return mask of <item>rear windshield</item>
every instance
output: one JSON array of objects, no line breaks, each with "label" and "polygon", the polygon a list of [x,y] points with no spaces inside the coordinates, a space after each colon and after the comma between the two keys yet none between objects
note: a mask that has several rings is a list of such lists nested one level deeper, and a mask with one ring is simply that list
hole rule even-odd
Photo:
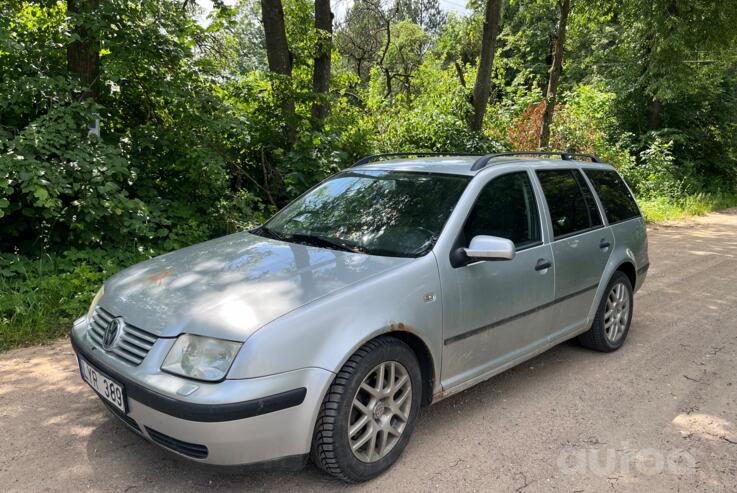
[{"label": "rear windshield", "polygon": [[341,173],[312,189],[279,212],[255,233],[287,241],[384,256],[416,257],[426,254],[434,245],[470,178],[466,176],[379,170],[361,170]]},{"label": "rear windshield", "polygon": [[586,169],[585,172],[592,184],[603,205],[608,220],[610,224],[619,222],[641,216],[635,201],[621,177],[615,171]]}]

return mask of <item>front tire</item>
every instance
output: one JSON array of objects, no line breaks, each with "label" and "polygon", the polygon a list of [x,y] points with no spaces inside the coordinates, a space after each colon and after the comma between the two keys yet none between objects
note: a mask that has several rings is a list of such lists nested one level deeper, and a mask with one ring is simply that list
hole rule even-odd
[{"label": "front tire", "polygon": [[627,275],[620,271],[616,271],[606,288],[605,294],[601,301],[591,328],[579,336],[579,342],[586,347],[603,352],[611,352],[620,348],[624,343],[630,327],[633,311],[633,292],[632,285]]},{"label": "front tire", "polygon": [[369,480],[383,473],[398,459],[408,442],[415,425],[421,401],[422,385],[420,368],[415,354],[407,344],[388,335],[368,342],[348,360],[335,378],[323,401],[317,421],[312,446],[312,459],[320,469],[347,482],[355,483]]}]

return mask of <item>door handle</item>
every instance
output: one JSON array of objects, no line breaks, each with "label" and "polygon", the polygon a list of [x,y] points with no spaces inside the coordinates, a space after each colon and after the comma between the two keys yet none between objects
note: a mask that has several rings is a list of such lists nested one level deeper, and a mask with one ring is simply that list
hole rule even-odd
[{"label": "door handle", "polygon": [[610,247],[611,246],[609,241],[604,238],[603,237],[600,243],[600,248],[602,249],[606,249]]},{"label": "door handle", "polygon": [[537,261],[537,262],[535,266],[535,270],[538,271],[544,270],[549,268],[552,266],[551,262],[546,260],[542,258]]}]

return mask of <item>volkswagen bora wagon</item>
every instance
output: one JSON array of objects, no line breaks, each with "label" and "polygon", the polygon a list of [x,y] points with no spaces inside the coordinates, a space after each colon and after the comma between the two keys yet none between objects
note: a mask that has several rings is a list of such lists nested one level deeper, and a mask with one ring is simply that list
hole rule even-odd
[{"label": "volkswagen bora wagon", "polygon": [[172,252],[126,269],[104,283],[86,315],[75,322],[71,336],[83,379],[95,390],[112,413],[137,434],[177,454],[200,462],[223,465],[256,464],[260,467],[297,468],[310,458],[323,470],[348,482],[366,481],[389,468],[407,446],[421,407],[451,396],[573,337],[593,350],[611,352],[623,346],[633,316],[633,293],[642,285],[649,265],[645,224],[629,188],[615,170],[592,156],[565,154],[545,155],[429,156],[416,153],[409,156],[371,156],[309,190],[260,227]]}]

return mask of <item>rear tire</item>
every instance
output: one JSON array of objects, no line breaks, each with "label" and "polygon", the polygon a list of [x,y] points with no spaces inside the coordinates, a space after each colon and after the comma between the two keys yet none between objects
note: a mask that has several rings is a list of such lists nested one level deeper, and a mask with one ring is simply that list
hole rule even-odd
[{"label": "rear tire", "polygon": [[367,481],[386,471],[399,457],[406,446],[413,431],[421,402],[422,384],[420,368],[416,356],[410,347],[398,339],[389,336],[377,338],[366,343],[348,360],[335,378],[324,399],[316,423],[311,453],[313,462],[322,470],[344,481],[352,483]]},{"label": "rear tire", "polygon": [[630,327],[633,310],[633,291],[631,283],[627,275],[617,270],[608,284],[596,313],[595,318],[590,329],[578,337],[579,342],[586,347],[603,352],[611,352],[620,348],[624,343]]}]

